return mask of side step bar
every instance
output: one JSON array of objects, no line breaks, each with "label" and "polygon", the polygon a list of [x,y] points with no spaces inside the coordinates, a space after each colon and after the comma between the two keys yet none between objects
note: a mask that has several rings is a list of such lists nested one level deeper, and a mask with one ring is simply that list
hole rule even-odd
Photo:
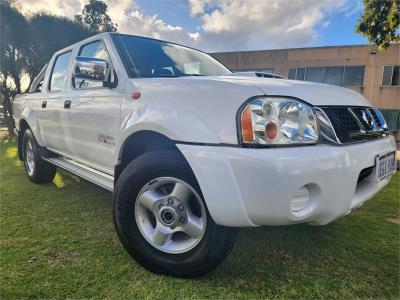
[{"label": "side step bar", "polygon": [[45,160],[54,165],[74,174],[101,187],[112,192],[114,187],[114,177],[79,163],[66,158],[60,157],[54,157],[50,158],[44,158]]}]

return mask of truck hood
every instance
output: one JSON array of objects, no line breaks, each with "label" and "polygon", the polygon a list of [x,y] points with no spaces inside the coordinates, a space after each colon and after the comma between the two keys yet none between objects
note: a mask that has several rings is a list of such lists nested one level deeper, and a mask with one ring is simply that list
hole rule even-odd
[{"label": "truck hood", "polygon": [[[316,106],[331,105],[362,106],[370,106],[370,103],[357,93],[341,87],[281,79],[231,76],[201,76],[197,77],[157,78],[143,78],[131,79],[132,87],[126,85],[126,90],[130,93],[135,90],[141,93],[140,102],[127,101],[127,109],[122,108],[123,119],[127,119],[126,124],[132,123],[151,124],[152,127],[146,129],[160,132],[173,139],[189,142],[214,143],[222,143],[233,144],[238,143],[236,117],[240,108],[247,99],[256,96],[269,95],[294,97]],[[133,115],[137,120],[127,121]],[[131,109],[136,106],[141,109]]]},{"label": "truck hood", "polygon": [[371,106],[371,103],[364,98],[360,93],[338,86],[301,81],[271,78],[267,78],[231,76],[220,76],[218,77],[208,77],[203,79],[213,81],[213,80],[233,83],[238,85],[253,86],[258,88],[266,95],[270,95],[289,96],[297,98],[316,106],[328,105],[351,106]]},{"label": "truck hood", "polygon": [[[173,90],[179,93],[183,93],[187,92],[191,94],[200,92],[212,95],[220,101],[227,98],[224,93],[228,94],[234,90],[237,95],[246,95],[251,94],[249,97],[260,95],[288,96],[297,98],[316,106],[330,105],[347,106],[371,106],[371,103],[364,98],[360,93],[338,86],[301,81],[271,78],[263,78],[243,76],[212,76],[190,77],[166,78],[146,78],[133,80],[139,90],[157,90],[165,95],[165,92]],[[244,102],[247,98],[242,99],[235,97],[239,102]],[[229,101],[234,101],[230,96]]]}]

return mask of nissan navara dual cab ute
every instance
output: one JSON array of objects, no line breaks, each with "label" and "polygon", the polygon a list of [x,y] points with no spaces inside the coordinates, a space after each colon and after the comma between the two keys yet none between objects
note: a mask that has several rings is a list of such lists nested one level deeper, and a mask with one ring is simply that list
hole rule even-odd
[{"label": "nissan navara dual cab ute", "polygon": [[231,71],[206,53],[173,43],[135,36],[112,33],[102,33],[58,51],[32,84],[29,94],[18,95],[13,103],[18,134],[19,158],[24,161],[27,176],[33,183],[47,183],[53,181],[57,166],[113,192],[113,216],[115,227],[123,246],[136,261],[153,272],[185,277],[199,276],[215,268],[230,252],[236,235],[235,227],[307,223],[321,226],[349,213],[369,199],[386,185],[395,171],[395,143],[380,112],[358,93],[336,86],[280,79],[232,75]]}]

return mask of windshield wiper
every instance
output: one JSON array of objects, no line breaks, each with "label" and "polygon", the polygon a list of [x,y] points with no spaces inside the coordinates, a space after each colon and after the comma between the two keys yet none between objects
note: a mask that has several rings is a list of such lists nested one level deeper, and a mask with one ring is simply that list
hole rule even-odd
[{"label": "windshield wiper", "polygon": [[155,78],[159,77],[166,78],[174,78],[181,77],[198,76],[204,76],[206,75],[196,74],[189,74],[184,73],[176,75],[170,74],[152,74],[151,78],[152,77]]},{"label": "windshield wiper", "polygon": [[174,75],[170,74],[172,75],[166,74],[152,74],[151,78],[152,77],[155,78],[159,77],[166,78],[175,78],[179,76]]},{"label": "windshield wiper", "polygon": [[179,76],[206,76],[204,75],[198,74],[192,73],[194,74],[181,73],[183,74],[179,74]]}]

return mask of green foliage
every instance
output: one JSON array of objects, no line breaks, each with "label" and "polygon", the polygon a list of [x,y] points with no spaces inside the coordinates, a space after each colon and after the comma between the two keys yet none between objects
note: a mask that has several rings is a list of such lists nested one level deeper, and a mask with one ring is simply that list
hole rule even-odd
[{"label": "green foliage", "polygon": [[10,79],[15,81],[14,86],[7,91],[14,94],[21,92],[21,84],[19,79],[23,73],[27,61],[26,57],[29,52],[29,40],[27,39],[28,23],[22,14],[9,6],[8,2],[0,2],[0,19],[1,25],[0,30],[1,34],[0,45],[0,76],[1,80],[0,87],[3,94],[8,85],[6,81]]},{"label": "green foliage", "polygon": [[113,32],[117,31],[117,25],[111,21],[111,19],[107,13],[108,7],[106,3],[100,0],[90,0],[84,7],[81,14],[75,16],[75,22],[85,27],[92,32]]},{"label": "green foliage", "polygon": [[[63,17],[51,15],[46,13],[40,12],[29,17],[24,16],[13,6],[13,2],[4,1],[0,1],[0,91],[2,95],[2,104],[7,117],[6,121],[9,131],[9,136],[13,135],[14,124],[12,116],[12,100],[16,94],[27,92],[26,86],[29,86],[45,64],[49,61],[54,52],[99,32],[104,31],[115,31],[116,27],[107,14],[107,5],[101,1],[90,1],[86,4],[81,16],[77,16],[76,21]],[[24,79],[28,84],[24,85]]]},{"label": "green foliage", "polygon": [[11,99],[18,93],[22,93],[22,86],[21,79],[26,69],[27,60],[27,56],[30,51],[29,48],[29,40],[27,36],[28,23],[24,16],[16,10],[10,7],[9,2],[0,2],[0,87],[0,92],[2,95],[1,99],[6,123],[8,128],[9,136],[13,136],[14,122],[12,115],[12,108]]},{"label": "green foliage", "polygon": [[45,14],[46,13],[39,13],[32,16],[29,20],[30,31],[31,51],[29,58],[29,63],[27,67],[29,73],[32,78],[38,74],[43,66],[48,62],[53,54],[57,51],[92,35],[93,33],[84,27],[69,19],[68,18]]},{"label": "green foliage", "polygon": [[392,44],[400,41],[399,29],[400,25],[400,0],[364,0],[364,12],[356,26],[356,31],[361,34],[367,37],[370,42],[376,44],[381,49],[386,49]]},{"label": "green foliage", "polygon": [[180,279],[151,274],[133,261],[122,247],[113,226],[111,194],[66,172],[59,171],[53,183],[45,185],[33,185],[25,175],[22,163],[18,161],[15,143],[2,142],[0,146],[0,192],[1,196],[0,215],[0,299],[40,298],[105,299],[348,299],[399,299],[399,230],[400,174],[396,174],[389,185],[366,204],[349,215],[326,226],[316,226],[302,225],[241,229],[232,254],[213,272],[202,278],[194,280]]}]

